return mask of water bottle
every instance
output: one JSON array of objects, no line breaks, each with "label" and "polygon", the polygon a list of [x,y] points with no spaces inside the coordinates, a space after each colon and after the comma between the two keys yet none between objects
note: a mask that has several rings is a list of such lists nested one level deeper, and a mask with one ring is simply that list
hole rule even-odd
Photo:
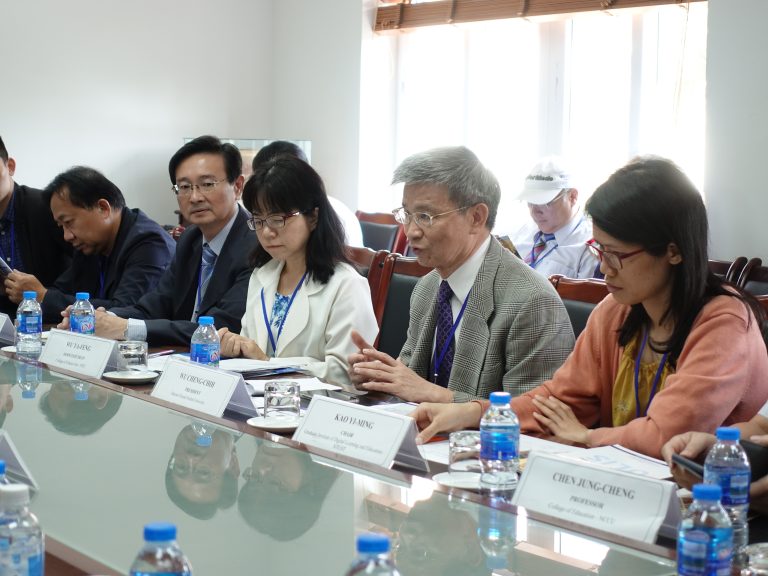
[{"label": "water bottle", "polygon": [[677,551],[678,569],[677,573],[681,576],[730,576],[733,546],[733,530],[727,513],[720,502],[722,491],[720,486],[711,484],[698,484],[693,487],[694,500],[679,526]]},{"label": "water bottle", "polygon": [[89,300],[90,294],[87,292],[78,292],[76,295],[76,301],[70,310],[70,331],[84,334],[95,334],[95,311]]},{"label": "water bottle", "polygon": [[42,348],[42,313],[40,304],[37,301],[37,293],[34,291],[24,291],[22,300],[17,308],[16,325],[16,336],[15,340],[16,350],[19,355],[29,358],[37,359],[40,355]]},{"label": "water bottle", "polygon": [[190,563],[176,542],[177,530],[175,524],[159,522],[145,525],[144,530],[144,536],[145,544],[139,552],[130,568],[129,576],[146,576],[162,574],[164,576],[191,576],[192,570]]},{"label": "water bottle", "polygon": [[490,498],[490,505],[479,507],[478,525],[477,532],[481,547],[486,556],[486,567],[490,573],[505,568],[514,573],[513,566],[509,566],[511,558],[514,562],[514,546],[516,542],[516,520],[511,513],[501,510],[498,506],[504,503],[504,498]]},{"label": "water bottle", "polygon": [[366,575],[364,576],[400,576],[400,573],[391,559],[389,554],[390,550],[390,540],[386,535],[377,533],[365,533],[358,536],[357,541],[357,557],[344,576]]},{"label": "water bottle", "polygon": [[733,527],[734,561],[736,566],[743,567],[746,563],[746,559],[743,555],[743,550],[748,542],[748,532],[747,515],[749,504],[749,491],[751,475],[749,462],[743,447],[739,444],[740,430],[736,428],[720,427],[716,431],[717,441],[706,457],[704,467],[704,482],[708,484],[718,484],[722,490],[722,504],[729,516]]},{"label": "water bottle", "polygon": [[191,361],[214,367],[219,367],[220,349],[220,340],[213,322],[213,317],[207,316],[202,316],[198,318],[198,327],[192,336],[190,350],[190,357]]},{"label": "water bottle", "polygon": [[511,395],[506,392],[493,392],[490,397],[491,405],[482,418],[480,424],[481,448],[480,460],[481,468],[481,485],[492,492],[500,494],[513,491],[517,484],[517,473],[519,462],[519,442],[520,430],[519,421],[510,405]]},{"label": "water bottle", "polygon": [[21,484],[0,485],[0,574],[11,576],[43,576],[44,570],[44,538],[36,517],[30,513],[28,507],[30,499],[28,486]]}]

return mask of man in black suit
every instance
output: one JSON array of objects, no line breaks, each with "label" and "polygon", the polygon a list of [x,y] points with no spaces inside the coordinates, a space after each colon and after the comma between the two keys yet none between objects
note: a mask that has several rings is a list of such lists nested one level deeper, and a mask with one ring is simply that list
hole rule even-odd
[{"label": "man in black suit", "polygon": [[[34,275],[45,285],[49,285],[70,265],[72,249],[63,239],[62,231],[58,228],[51,214],[48,203],[41,191],[17,184],[13,179],[17,163],[9,154],[0,137],[0,255],[13,269]],[[0,312],[15,317],[17,303],[9,300],[4,287],[0,292]]]},{"label": "man in black suit", "polygon": [[147,340],[150,345],[167,344],[189,344],[199,316],[213,316],[217,328],[226,327],[238,334],[244,311],[251,268],[247,258],[256,246],[256,235],[247,228],[248,214],[238,203],[244,182],[240,152],[234,145],[222,143],[214,136],[202,136],[187,143],[174,154],[169,163],[169,173],[182,215],[191,224],[178,240],[175,257],[156,289],[145,295],[134,306],[114,308],[108,312],[97,311],[96,334],[107,338]]},{"label": "man in black suit", "polygon": [[95,169],[84,167],[75,167],[55,177],[45,190],[54,219],[64,231],[64,238],[75,250],[71,264],[48,288],[33,275],[17,271],[10,273],[6,282],[6,291],[11,301],[20,302],[24,290],[36,290],[42,308],[44,322],[61,321],[61,311],[75,302],[75,292],[89,292],[93,306],[109,307],[131,305],[155,286],[173,257],[175,243],[165,230],[139,210],[127,208],[122,193],[116,185]]}]

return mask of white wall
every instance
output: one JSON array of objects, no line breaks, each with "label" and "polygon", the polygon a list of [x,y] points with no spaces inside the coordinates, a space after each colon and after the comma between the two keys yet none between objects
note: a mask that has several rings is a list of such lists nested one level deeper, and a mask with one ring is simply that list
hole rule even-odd
[{"label": "white wall", "polygon": [[120,3],[109,0],[81,0],[77,2],[5,0],[1,10],[0,54],[4,55],[0,89],[0,133],[18,165],[16,181],[41,188],[58,173],[77,163],[100,169],[122,189],[130,206],[139,206],[161,223],[175,223],[173,211],[177,206],[166,170],[169,158],[186,137],[210,133],[224,137],[263,137],[272,131],[272,91],[268,88],[272,72],[272,0],[138,0]]},{"label": "white wall", "polygon": [[707,114],[705,187],[711,230],[711,255],[716,258],[730,259],[736,256],[760,257],[768,262],[768,227],[764,223],[768,212],[768,187],[764,177],[768,151],[768,76],[763,60],[768,48],[768,38],[764,30],[768,15],[768,3],[764,0],[709,0],[707,63]]}]

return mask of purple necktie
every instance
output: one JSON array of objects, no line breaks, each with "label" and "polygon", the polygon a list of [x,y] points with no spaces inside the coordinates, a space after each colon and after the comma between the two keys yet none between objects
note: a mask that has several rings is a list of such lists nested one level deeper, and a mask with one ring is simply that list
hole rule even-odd
[{"label": "purple necktie", "polygon": [[[452,333],[453,323],[453,318],[451,304],[452,291],[447,281],[442,281],[438,292],[437,309],[436,332],[434,362],[439,362],[439,366],[433,366],[433,374],[436,374],[435,383],[443,387],[447,387],[451,371],[454,354],[454,348],[455,340]],[[444,357],[440,358],[446,342],[450,337],[450,342],[445,353]]]}]

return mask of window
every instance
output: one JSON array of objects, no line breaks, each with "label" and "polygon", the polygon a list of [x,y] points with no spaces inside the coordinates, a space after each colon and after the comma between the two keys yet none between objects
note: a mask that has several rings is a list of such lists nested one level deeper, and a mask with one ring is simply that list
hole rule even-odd
[{"label": "window", "polygon": [[656,154],[670,157],[683,167],[699,187],[703,179],[705,60],[707,3],[583,13],[565,17],[526,20],[516,19],[430,27],[376,35],[363,53],[361,144],[361,208],[381,212],[400,204],[400,190],[387,186],[394,167],[409,154],[435,146],[466,144],[498,176],[502,186],[502,202],[497,232],[511,231],[528,216],[514,199],[527,172],[540,156],[559,153],[571,161],[584,197],[616,169],[637,154]]}]

